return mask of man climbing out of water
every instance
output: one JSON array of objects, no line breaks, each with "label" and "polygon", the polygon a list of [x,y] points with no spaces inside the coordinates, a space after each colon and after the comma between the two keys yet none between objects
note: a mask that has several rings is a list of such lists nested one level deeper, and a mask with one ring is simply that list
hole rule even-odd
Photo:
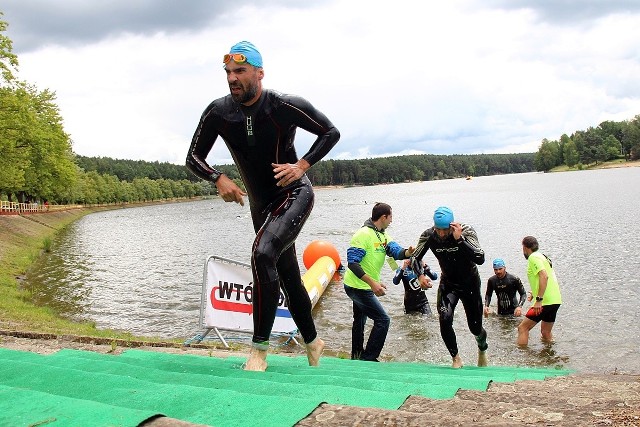
[{"label": "man climbing out of water", "polygon": [[[295,241],[312,209],[314,200],[313,188],[305,172],[327,154],[339,140],[340,134],[326,116],[301,97],[283,94],[261,87],[264,74],[261,54],[251,42],[243,41],[234,45],[223,58],[223,64],[231,94],[215,100],[204,110],[187,154],[186,165],[198,177],[215,183],[219,196],[226,202],[235,202],[244,206],[243,196],[248,195],[251,214],[256,236],[252,248],[251,261],[253,280],[253,321],[254,325],[251,354],[245,365],[245,370],[266,371],[269,341],[277,310],[281,287],[289,302],[289,309],[305,343],[309,365],[317,366],[325,344],[318,336],[311,313],[311,302],[302,281],[295,249]],[[240,173],[246,193],[229,178],[208,164],[206,159],[219,135],[224,140]],[[317,137],[306,154],[299,160],[293,144],[296,130],[299,126]]]},{"label": "man climbing out of water", "polygon": [[[527,295],[520,278],[507,272],[504,260],[500,258],[496,258],[493,262],[493,269],[495,274],[488,279],[486,288],[484,313],[486,317],[489,315],[491,298],[494,291],[497,297],[497,314],[503,316],[514,316],[519,317],[522,313],[522,307],[526,301]],[[519,293],[519,299],[516,297]]]},{"label": "man climbing out of water", "polygon": [[528,345],[529,335],[530,330],[541,321],[541,333],[543,342],[553,342],[552,329],[556,319],[557,312],[562,302],[559,285],[551,260],[539,251],[539,245],[537,239],[532,236],[527,236],[522,239],[523,254],[527,262],[527,275],[531,290],[531,300],[535,301],[518,327],[518,345],[523,346]]},{"label": "man climbing out of water", "polygon": [[437,294],[437,305],[441,336],[452,358],[452,368],[461,368],[463,363],[458,350],[457,341],[453,325],[454,312],[458,301],[462,300],[469,330],[475,336],[478,347],[478,366],[487,366],[487,333],[482,326],[483,312],[483,304],[481,294],[481,281],[477,266],[484,263],[485,255],[480,246],[476,232],[470,225],[455,222],[452,210],[444,205],[436,209],[433,217],[434,225],[423,232],[420,237],[410,265],[417,276],[423,289],[431,287],[430,281],[422,270],[421,260],[428,250],[432,251],[439,263],[441,271],[440,282]]}]

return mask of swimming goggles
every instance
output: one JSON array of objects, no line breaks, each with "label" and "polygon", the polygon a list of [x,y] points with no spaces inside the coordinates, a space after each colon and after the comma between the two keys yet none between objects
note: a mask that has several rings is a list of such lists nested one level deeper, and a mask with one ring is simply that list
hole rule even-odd
[{"label": "swimming goggles", "polygon": [[232,60],[237,63],[240,64],[247,62],[247,58],[244,54],[238,53],[229,53],[224,55],[223,60],[223,64],[227,64]]}]

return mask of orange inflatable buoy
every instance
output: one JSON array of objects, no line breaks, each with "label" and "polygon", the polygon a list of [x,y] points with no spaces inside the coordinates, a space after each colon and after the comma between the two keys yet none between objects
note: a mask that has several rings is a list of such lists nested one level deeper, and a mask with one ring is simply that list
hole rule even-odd
[{"label": "orange inflatable buoy", "polygon": [[336,268],[340,268],[341,264],[340,256],[336,248],[329,242],[321,240],[314,240],[306,247],[303,253],[303,261],[305,268],[310,269],[318,259],[324,256],[328,256],[333,259]]}]

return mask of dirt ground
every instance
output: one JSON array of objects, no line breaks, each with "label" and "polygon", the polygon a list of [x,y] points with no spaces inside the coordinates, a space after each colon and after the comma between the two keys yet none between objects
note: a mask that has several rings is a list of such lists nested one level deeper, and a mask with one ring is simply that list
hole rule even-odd
[{"label": "dirt ground", "polygon": [[[510,426],[640,426],[640,375],[618,374],[576,374],[542,381],[525,380],[512,383],[492,383],[487,391],[460,390],[452,400],[433,400],[412,395],[398,410],[387,410],[323,404],[296,425],[303,427],[318,426],[336,427],[349,426]],[[117,354],[131,347],[147,350],[181,354],[198,354],[206,356],[225,357],[236,355],[246,356],[246,353],[205,345],[185,347],[174,343],[161,343],[129,342],[73,336],[59,336],[36,333],[0,330],[0,347],[43,354],[50,354],[64,348]],[[145,423],[145,427],[192,427],[196,424],[168,418],[159,418]]]}]

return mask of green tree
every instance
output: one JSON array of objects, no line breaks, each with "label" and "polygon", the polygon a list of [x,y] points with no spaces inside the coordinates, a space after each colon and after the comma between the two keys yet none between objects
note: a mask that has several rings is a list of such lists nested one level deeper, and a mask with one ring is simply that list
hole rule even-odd
[{"label": "green tree", "polygon": [[164,199],[170,199],[175,197],[173,193],[173,191],[170,180],[163,179],[159,179],[158,182],[160,189],[161,197]]},{"label": "green tree", "polygon": [[603,145],[605,153],[605,160],[610,160],[615,159],[622,155],[622,143],[613,135],[611,134],[605,138],[603,142]]},{"label": "green tree", "polygon": [[2,79],[0,82],[0,87],[7,85],[11,85],[15,79],[14,73],[16,73],[19,65],[17,56],[12,52],[13,48],[13,43],[11,39],[3,34],[8,29],[8,23],[1,18],[5,15],[0,10],[0,68]]},{"label": "green tree", "polygon": [[26,122],[24,124],[26,130],[20,143],[26,150],[30,159],[29,164],[25,171],[25,183],[23,191],[36,199],[57,199],[64,193],[66,188],[71,187],[77,178],[75,163],[69,136],[63,131],[62,120],[55,102],[55,94],[47,90],[38,92],[35,88],[22,84],[18,91],[24,91],[27,110]]},{"label": "green tree", "polygon": [[575,144],[572,139],[567,138],[568,139],[564,144],[564,149],[563,147],[564,154],[565,164],[570,167],[574,167],[579,161],[579,155],[576,148]]},{"label": "green tree", "polygon": [[10,200],[14,191],[24,185],[24,169],[28,163],[25,153],[16,146],[15,139],[18,125],[16,116],[20,109],[20,102],[12,88],[15,79],[14,74],[17,70],[18,64],[18,57],[12,52],[13,46],[12,40],[4,34],[9,24],[1,18],[5,15],[0,10],[0,140],[0,195],[5,194]]},{"label": "green tree", "polygon": [[640,115],[636,115],[634,119],[626,123],[623,129],[622,143],[624,152],[626,157],[632,160],[640,159]]},{"label": "green tree", "polygon": [[613,136],[619,141],[621,141],[623,135],[623,131],[625,122],[605,121],[600,123],[596,129],[602,138],[605,139],[609,136]]},{"label": "green tree", "polygon": [[136,196],[135,188],[134,188],[132,183],[127,181],[121,181],[121,182],[123,189],[123,202],[133,202],[137,201]]},{"label": "green tree", "polygon": [[74,180],[73,184],[67,187],[62,190],[57,198],[51,200],[56,202],[60,204],[71,204],[82,203],[84,195],[86,182],[84,178],[84,174],[77,165],[74,165],[75,171],[75,175],[76,179]]},{"label": "green tree", "polygon": [[375,168],[371,167],[364,167],[362,171],[361,178],[361,180],[362,184],[369,185],[373,185],[377,183],[379,183],[378,174],[377,170]]},{"label": "green tree", "polygon": [[[571,139],[567,134],[563,134],[560,138],[559,144],[562,154],[560,162],[560,164],[568,164],[565,154],[567,150],[565,148],[567,144],[571,141]],[[573,150],[575,150],[575,143],[573,146]]]},{"label": "green tree", "polygon": [[557,141],[549,141],[545,138],[543,139],[540,147],[535,157],[534,163],[537,171],[548,171],[555,167],[559,165],[559,145]]},{"label": "green tree", "polygon": [[102,176],[94,171],[90,171],[82,176],[84,192],[80,201],[85,204],[96,204],[102,201],[99,199],[101,198]]},{"label": "green tree", "polygon": [[587,164],[602,160],[604,156],[603,143],[603,139],[597,129],[590,126],[586,131],[581,132],[581,136],[583,149],[581,153],[581,159],[582,163]]},{"label": "green tree", "polygon": [[0,68],[2,76],[0,83],[0,192],[11,198],[14,194],[23,200],[57,199],[69,196],[69,192],[78,176],[69,136],[64,132],[54,93],[47,90],[39,91],[34,87],[16,79],[18,59],[12,52],[12,41],[2,33],[7,29],[8,24],[0,19]]},{"label": "green tree", "polygon": [[21,133],[25,131],[23,122],[19,119],[26,114],[23,102],[14,89],[7,87],[0,87],[0,194],[5,194],[11,201],[12,195],[24,187],[25,181],[25,170],[29,164],[29,159],[26,151],[18,145],[18,139]]}]

